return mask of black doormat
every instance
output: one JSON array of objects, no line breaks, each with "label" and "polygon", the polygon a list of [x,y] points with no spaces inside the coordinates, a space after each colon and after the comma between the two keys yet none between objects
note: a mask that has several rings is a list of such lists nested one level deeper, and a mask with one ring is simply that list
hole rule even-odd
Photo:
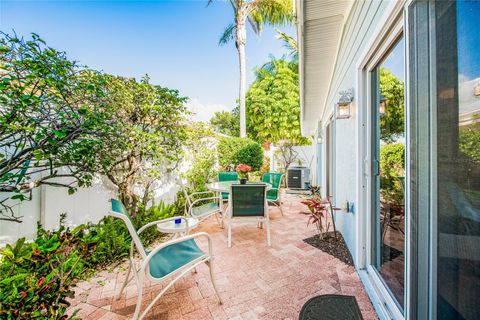
[{"label": "black doormat", "polygon": [[299,319],[300,320],[363,320],[363,318],[355,297],[342,295],[319,295],[321,296],[314,297],[310,299],[305,303],[300,312]]}]

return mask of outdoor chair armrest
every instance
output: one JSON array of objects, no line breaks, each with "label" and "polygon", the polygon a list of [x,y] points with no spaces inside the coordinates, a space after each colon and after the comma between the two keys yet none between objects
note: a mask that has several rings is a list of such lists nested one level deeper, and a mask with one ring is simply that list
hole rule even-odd
[{"label": "outdoor chair armrest", "polygon": [[182,236],[182,237],[170,240],[159,245],[152,251],[148,254],[146,258],[142,263],[142,268],[144,268],[148,266],[149,262],[152,258],[157,253],[163,249],[171,245],[182,242],[188,240],[203,237],[207,238],[208,244],[208,254],[212,260],[213,257],[212,242],[210,235],[208,233],[204,232],[199,232],[190,235]]},{"label": "outdoor chair armrest", "polygon": [[194,205],[195,204],[202,201],[209,200],[218,199],[216,200],[221,200],[221,197],[217,196],[213,197],[210,197],[198,199],[192,202],[192,203],[190,207],[190,210]]},{"label": "outdoor chair armrest", "polygon": [[155,225],[177,219],[182,219],[184,220],[186,225],[186,228],[187,234],[189,229],[188,225],[188,221],[186,217],[184,216],[175,216],[173,217],[155,221],[148,223],[140,228],[137,232],[139,234],[146,230],[148,228]]},{"label": "outdoor chair armrest", "polygon": [[200,192],[195,192],[189,195],[190,196],[202,194],[215,194],[215,192],[213,191],[204,191]]}]

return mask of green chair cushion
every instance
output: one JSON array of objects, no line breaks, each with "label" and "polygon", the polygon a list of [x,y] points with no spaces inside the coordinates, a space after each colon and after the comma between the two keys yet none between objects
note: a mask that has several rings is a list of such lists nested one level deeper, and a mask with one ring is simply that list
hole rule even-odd
[{"label": "green chair cushion", "polygon": [[276,189],[272,189],[267,191],[267,200],[270,201],[274,201],[278,200],[278,190]]},{"label": "green chair cushion", "polygon": [[192,208],[192,213],[191,211],[192,216],[199,217],[212,213],[214,211],[219,211],[220,209],[217,203],[213,202],[209,202],[209,203],[198,206]]},{"label": "green chair cushion", "polygon": [[238,174],[235,172],[219,172],[218,175],[218,180],[219,182],[226,181],[237,181],[238,179]]},{"label": "green chair cushion", "polygon": [[193,239],[189,239],[166,247],[155,254],[149,262],[150,275],[155,278],[161,278],[175,271],[193,261],[205,255],[205,254],[197,245]]},{"label": "green chair cushion", "polygon": [[229,193],[223,192],[222,191],[221,196],[223,200],[228,200],[229,196]]}]

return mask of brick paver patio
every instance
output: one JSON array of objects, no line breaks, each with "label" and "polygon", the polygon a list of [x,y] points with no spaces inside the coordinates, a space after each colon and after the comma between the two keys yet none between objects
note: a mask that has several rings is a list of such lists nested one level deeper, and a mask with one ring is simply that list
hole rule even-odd
[{"label": "brick paver patio", "polygon": [[[220,293],[224,301],[223,305],[218,305],[208,274],[208,268],[203,264],[197,272],[187,275],[166,293],[148,315],[149,319],[236,319],[296,319],[303,304],[311,297],[322,294],[342,294],[355,296],[365,319],[378,319],[354,268],[302,241],[315,233],[313,226],[306,227],[307,217],[298,213],[306,209],[300,202],[300,198],[294,195],[286,195],[284,203],[284,217],[275,206],[270,208],[271,218],[272,247],[267,247],[264,230],[258,229],[254,223],[234,225],[232,248],[227,248],[226,230],[219,227],[214,217],[203,222],[195,231],[207,231],[211,236],[214,244],[215,264],[215,273]],[[76,296],[69,311],[80,309],[78,316],[83,319],[127,319],[133,315],[137,294],[135,282],[131,282],[119,300],[115,300],[115,293],[119,290],[126,274],[126,263],[110,272],[104,270],[88,281],[79,283],[76,288]],[[147,282],[144,291],[144,308],[162,287],[162,285]],[[205,243],[199,243],[203,248]]]}]

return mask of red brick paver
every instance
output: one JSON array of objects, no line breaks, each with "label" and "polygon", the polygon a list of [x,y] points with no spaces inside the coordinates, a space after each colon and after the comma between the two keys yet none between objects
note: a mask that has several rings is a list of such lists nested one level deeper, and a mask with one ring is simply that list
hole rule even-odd
[{"label": "red brick paver", "polygon": [[[237,224],[233,226],[232,248],[227,247],[226,229],[221,229],[213,217],[203,222],[194,232],[204,231],[209,233],[213,241],[215,275],[220,293],[225,303],[219,306],[209,279],[208,268],[204,265],[198,268],[198,273],[188,274],[173,286],[148,313],[148,319],[233,319],[237,320],[262,319],[297,319],[302,305],[311,297],[322,294],[342,294],[355,296],[365,319],[378,319],[354,268],[302,241],[315,233],[313,226],[307,227],[307,217],[298,213],[305,209],[297,196],[287,194],[284,198],[284,217],[275,206],[270,208],[272,243],[272,247],[267,247],[265,232],[253,223]],[[132,316],[135,308],[137,292],[134,280],[129,285],[118,301],[115,297],[126,275],[125,264],[112,272],[102,271],[90,280],[78,284],[75,299],[71,301],[70,313],[80,308],[79,316],[83,319],[127,319]],[[144,298],[143,309],[154,298],[164,285],[147,281],[143,292]],[[206,243],[200,242],[200,246],[205,248]]]}]

